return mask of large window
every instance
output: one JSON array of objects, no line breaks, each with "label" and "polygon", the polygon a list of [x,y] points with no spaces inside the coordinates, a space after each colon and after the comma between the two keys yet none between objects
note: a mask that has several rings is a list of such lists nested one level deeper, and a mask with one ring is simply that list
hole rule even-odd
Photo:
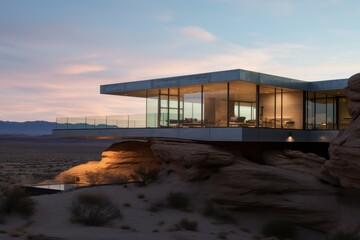
[{"label": "large window", "polygon": [[347,103],[348,99],[344,97],[344,92],[339,90],[339,91],[307,92],[306,105],[307,115],[306,122],[306,128],[309,129],[330,130],[337,129],[341,129],[347,126],[350,121],[350,117],[347,111]]},{"label": "large window", "polygon": [[203,86],[203,99],[204,109],[203,107],[204,115],[204,125],[208,127],[227,127],[227,103],[228,105],[227,96],[227,83],[215,83],[213,84],[207,84]]},{"label": "large window", "polygon": [[275,99],[276,94],[276,90],[274,87],[260,86],[259,102],[260,110],[260,117],[259,121],[261,127],[274,128],[277,126],[277,120],[279,120],[280,119],[276,119],[276,107],[275,109],[276,103],[276,97]]},{"label": "large window", "polygon": [[266,86],[260,86],[260,126],[270,128],[278,128],[303,129],[303,93],[300,91],[295,91],[290,89],[278,88]]},{"label": "large window", "polygon": [[301,91],[295,91],[287,89],[283,89],[282,94],[282,127],[284,128],[288,128],[303,129],[303,108],[303,92]]},{"label": "large window", "polygon": [[146,127],[148,127],[153,128],[158,127],[158,110],[159,94],[159,90],[149,90],[147,91],[146,108]]},{"label": "large window", "polygon": [[201,127],[202,125],[202,95],[201,91],[202,87],[200,86],[187,86],[185,87],[181,87],[180,90],[180,106],[181,110],[179,126],[182,127]]},{"label": "large window", "polygon": [[147,91],[146,122],[146,127],[255,127],[301,129],[321,129],[328,130],[344,128],[348,126],[351,118],[348,113],[347,108],[348,101],[343,90],[337,91],[307,92],[304,107],[304,92],[291,89],[281,88],[240,81],[228,81],[230,82],[213,83],[175,88],[168,88],[149,90]]},{"label": "large window", "polygon": [[256,84],[238,81],[230,82],[229,89],[230,90],[229,95],[229,127],[254,127],[256,124]]}]

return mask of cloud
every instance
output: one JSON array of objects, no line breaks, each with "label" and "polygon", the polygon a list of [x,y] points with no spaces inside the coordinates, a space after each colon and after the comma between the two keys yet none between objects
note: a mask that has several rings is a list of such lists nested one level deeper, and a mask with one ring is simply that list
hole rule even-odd
[{"label": "cloud", "polygon": [[180,34],[194,39],[197,40],[209,42],[210,41],[215,41],[216,39],[216,37],[211,33],[199,27],[193,26],[187,26],[189,27],[184,27],[179,29]]},{"label": "cloud", "polygon": [[106,67],[101,65],[93,64],[73,64],[75,65],[70,65],[59,68],[59,72],[63,74],[80,74],[96,72],[101,72],[106,70]]}]

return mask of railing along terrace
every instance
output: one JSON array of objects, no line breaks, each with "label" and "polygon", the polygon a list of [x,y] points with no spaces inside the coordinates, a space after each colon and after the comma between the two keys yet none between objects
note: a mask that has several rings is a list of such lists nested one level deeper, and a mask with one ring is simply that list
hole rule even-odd
[{"label": "railing along terrace", "polygon": [[84,129],[107,128],[142,128],[146,127],[146,117],[145,113],[140,115],[128,115],[108,116],[74,117],[65,117],[56,119],[56,129]]}]

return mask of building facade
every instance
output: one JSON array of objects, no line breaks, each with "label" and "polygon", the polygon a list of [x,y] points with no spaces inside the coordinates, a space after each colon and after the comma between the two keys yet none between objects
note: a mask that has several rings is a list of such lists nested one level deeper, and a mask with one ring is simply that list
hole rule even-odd
[{"label": "building facade", "polygon": [[[322,131],[316,141],[320,141],[322,135],[333,136],[339,130],[348,126],[350,119],[347,109],[348,100],[344,91],[348,79],[344,79],[308,82],[239,69],[231,70],[141,81],[103,85],[99,88],[101,93],[131,97],[143,98],[146,102],[146,113],[142,121],[138,120],[138,124],[126,126],[128,134],[118,133],[131,136],[129,129],[133,129],[133,135],[187,138],[196,139],[196,137],[189,137],[190,133],[204,133],[199,135],[218,135],[218,140],[238,140],[245,141],[244,136],[248,134],[247,140],[252,140],[251,134],[260,136],[253,141],[266,141],[268,135],[278,135],[286,131],[285,142],[288,135],[299,134],[298,139],[305,141],[312,141],[310,136]],[[219,128],[231,135],[238,133],[239,137],[222,138],[219,134]],[[109,125],[106,119],[106,129],[124,128],[113,122]],[[211,136],[198,139],[203,140],[210,140],[217,137]],[[143,133],[135,134],[139,129],[143,129]],[[163,133],[154,134],[158,130]],[[285,140],[282,136],[280,142]],[[325,137],[326,141],[331,137]],[[262,140],[261,135],[266,137]]]}]

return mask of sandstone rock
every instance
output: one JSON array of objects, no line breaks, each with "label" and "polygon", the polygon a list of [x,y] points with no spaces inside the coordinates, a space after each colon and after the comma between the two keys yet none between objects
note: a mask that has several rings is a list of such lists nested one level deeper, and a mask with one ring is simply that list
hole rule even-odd
[{"label": "sandstone rock", "polygon": [[219,172],[209,179],[207,189],[210,198],[228,208],[233,210],[237,210],[269,213],[309,227],[321,231],[328,231],[336,224],[338,212],[335,195],[336,189],[319,181],[319,179],[311,174],[285,169],[278,167],[256,164],[245,159],[241,159],[232,165],[221,168]]},{"label": "sandstone rock", "polygon": [[217,172],[220,167],[229,165],[234,162],[234,154],[228,152],[217,148],[209,144],[202,144],[193,142],[175,141],[165,141],[157,140],[151,147],[156,158],[163,163],[163,169],[166,173],[175,172],[185,181],[201,180],[210,177],[215,172]]},{"label": "sandstone rock", "polygon": [[124,179],[130,179],[135,170],[141,167],[146,171],[150,171],[154,169],[161,169],[161,163],[156,161],[152,152],[150,142],[136,141],[126,141],[114,144],[103,152],[101,161],[92,161],[85,164],[79,165],[59,174],[55,179],[60,182],[71,181],[76,177],[79,183],[83,183],[98,184],[115,182]]},{"label": "sandstone rock", "polygon": [[290,170],[312,174],[316,176],[320,176],[321,167],[325,163],[326,159],[317,155],[313,153],[304,153],[299,151],[293,150],[285,150],[281,151],[275,151],[265,152],[263,155],[263,160],[266,165],[276,166],[277,167]]},{"label": "sandstone rock", "polygon": [[356,90],[360,92],[360,73],[358,73],[350,77],[348,83],[348,87],[351,89]]},{"label": "sandstone rock", "polygon": [[321,177],[323,180],[336,185],[340,185],[344,187],[349,187],[360,188],[360,116],[360,72],[349,79],[348,86],[346,93],[352,102],[349,103],[349,112],[352,118],[352,119],[348,128],[339,132],[338,136],[334,139],[332,141],[329,148],[330,160],[325,162],[322,168]]},{"label": "sandstone rock", "polygon": [[271,215],[308,226],[314,229],[322,231],[328,231],[336,224],[338,213],[336,202],[336,188],[322,182],[315,176],[319,174],[322,165],[326,159],[320,157],[314,154],[288,150],[281,152],[273,152],[267,155],[264,165],[252,162],[246,159],[239,154],[231,153],[208,144],[182,141],[162,141],[156,140],[152,146],[155,157],[163,162],[163,169],[169,174],[177,173],[183,181],[191,181],[200,186],[198,193],[230,210],[257,212],[265,212]]}]

